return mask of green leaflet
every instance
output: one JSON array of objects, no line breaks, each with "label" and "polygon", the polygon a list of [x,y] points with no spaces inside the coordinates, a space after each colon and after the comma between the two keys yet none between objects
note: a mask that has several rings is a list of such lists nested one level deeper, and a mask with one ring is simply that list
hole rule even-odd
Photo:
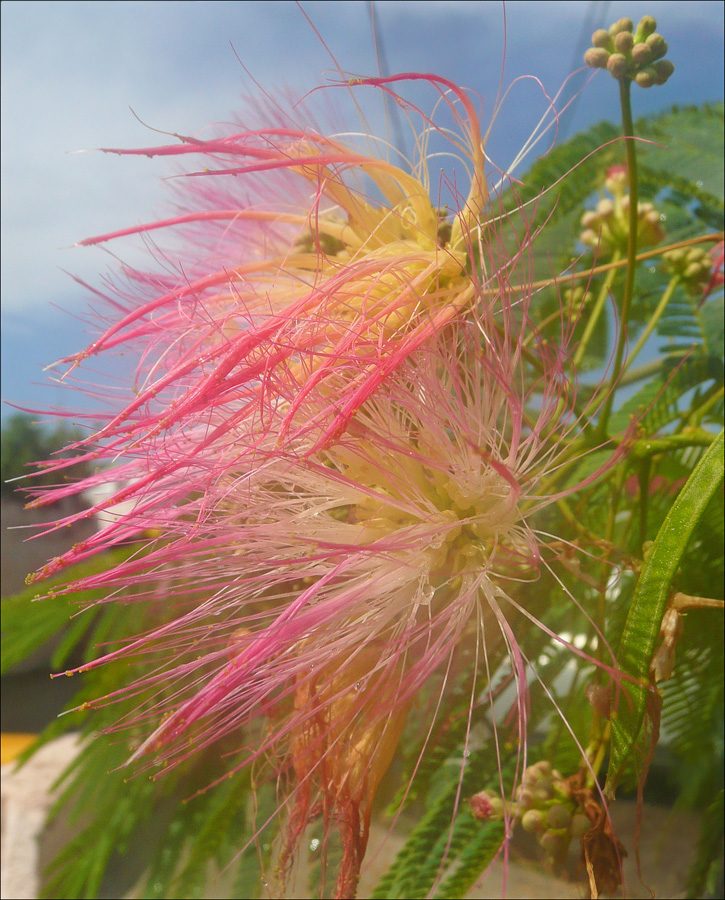
[{"label": "green leaflet", "polygon": [[620,698],[617,709],[612,711],[611,723],[612,729],[611,757],[607,777],[606,792],[613,793],[629,757],[638,741],[643,725],[647,700],[650,662],[654,652],[671,585],[694,529],[712,497],[722,484],[725,456],[722,430],[700,460],[664,520],[641,572],[619,646],[618,661],[622,672],[637,679],[639,684],[625,684],[628,696]]}]

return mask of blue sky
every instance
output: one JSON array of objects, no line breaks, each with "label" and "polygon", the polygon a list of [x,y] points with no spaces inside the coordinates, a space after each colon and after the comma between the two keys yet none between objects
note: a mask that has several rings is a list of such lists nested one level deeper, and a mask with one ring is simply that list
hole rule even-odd
[{"label": "blue sky", "polygon": [[[134,147],[159,142],[132,114],[157,129],[190,134],[243,108],[242,95],[258,91],[245,68],[261,86],[272,91],[288,87],[298,96],[329,79],[333,63],[300,9],[292,2],[2,2],[2,396],[6,401],[44,408],[68,402],[58,387],[44,385],[43,365],[84,347],[87,296],[63,269],[94,284],[114,261],[101,249],[72,247],[78,240],[163,215],[168,192],[161,178],[171,170],[167,161],[73,152],[104,146]],[[634,91],[637,116],[679,104],[723,99],[723,2],[510,2],[506,4],[505,86],[521,75],[536,75],[553,97],[569,73],[578,67],[592,29],[625,16],[655,15],[677,72],[664,88]],[[494,102],[504,62],[504,8],[501,2],[376,2],[375,7],[389,71],[433,71],[481,94],[486,118]],[[362,75],[377,73],[368,2],[305,2],[303,8],[344,70]],[[528,81],[510,94],[497,121],[487,150],[500,165],[507,167],[544,110],[541,91]],[[618,119],[617,89],[606,73],[598,73],[560,124],[566,137],[603,118]],[[124,249],[124,260],[143,261]]]}]

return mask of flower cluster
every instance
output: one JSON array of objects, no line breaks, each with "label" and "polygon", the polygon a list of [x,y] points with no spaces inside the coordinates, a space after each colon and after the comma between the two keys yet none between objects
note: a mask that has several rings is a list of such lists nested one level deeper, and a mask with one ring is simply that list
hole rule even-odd
[{"label": "flower cluster", "polygon": [[478,115],[467,93],[438,77],[409,75],[354,82],[392,94],[394,81],[425,80],[440,96],[459,134],[437,128],[429,117],[418,146],[444,133],[468,164],[470,183],[464,196],[451,189],[452,212],[432,200],[425,154],[408,171],[310,128],[280,123],[130,152],[148,155],[202,155],[205,167],[186,176],[188,208],[172,218],[83,242],[89,245],[127,234],[181,226],[196,256],[184,256],[176,274],[126,272],[134,290],[117,285],[107,302],[122,314],[83,353],[68,359],[75,370],[89,356],[121,348],[140,348],[134,395],[86,443],[86,459],[124,460],[57,494],[120,480],[124,484],[95,510],[127,504],[96,536],[46,567],[41,576],[107,547],[140,539],[144,551],[86,582],[153,598],[162,590],[168,612],[163,622],[82,668],[145,654],[157,662],[127,688],[128,697],[149,689],[132,725],[147,732],[131,757],[169,768],[227,735],[249,749],[240,766],[255,765],[278,779],[288,816],[277,864],[283,880],[307,823],[319,816],[340,834],[343,850],[336,895],[353,896],[368,835],[373,800],[421,685],[449,663],[462,637],[473,635],[485,670],[491,632],[501,633],[520,681],[520,740],[526,729],[526,663],[507,618],[508,609],[531,615],[510,597],[507,586],[537,579],[548,542],[531,528],[530,516],[560,496],[544,488],[584,424],[567,363],[573,324],[562,309],[559,345],[542,340],[531,319],[530,231],[511,240],[509,216],[489,201]]},{"label": "flower cluster", "polygon": [[[584,229],[579,238],[583,244],[597,249],[599,253],[606,256],[616,252],[622,254],[626,253],[629,233],[629,215],[630,199],[627,189],[627,175],[625,166],[616,166],[607,171],[605,186],[614,199],[603,198],[598,202],[595,210],[585,212],[580,221]],[[661,222],[661,215],[650,202],[637,202],[637,247],[655,246],[664,239],[665,232]]]},{"label": "flower cluster", "polygon": [[592,34],[592,46],[586,52],[584,58],[587,65],[596,68],[606,68],[612,77],[618,80],[627,79],[632,80],[641,87],[646,88],[664,84],[674,72],[674,66],[671,61],[663,58],[668,51],[667,41],[656,31],[656,20],[650,16],[643,16],[635,30],[631,19],[623,18],[612,24],[608,30],[599,29]]}]

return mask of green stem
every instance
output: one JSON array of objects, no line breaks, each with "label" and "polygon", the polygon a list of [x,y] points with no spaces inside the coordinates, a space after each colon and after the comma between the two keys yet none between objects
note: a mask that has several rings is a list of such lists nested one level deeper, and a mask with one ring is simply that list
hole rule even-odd
[{"label": "green stem", "polygon": [[660,357],[623,374],[620,378],[617,386],[621,387],[651,378],[660,373],[665,369],[666,357],[660,355]]},{"label": "green stem", "polygon": [[698,407],[690,411],[689,422],[693,427],[698,426],[708,411],[720,401],[725,393],[725,388],[721,385],[715,387],[710,396],[706,396],[703,403]]},{"label": "green stem", "polygon": [[[585,353],[589,342],[600,317],[617,270],[613,268],[607,272],[606,277],[587,322],[585,329],[578,347],[572,361],[575,368],[578,367]],[[619,254],[616,252],[611,262],[615,265],[619,260]]]},{"label": "green stem", "polygon": [[675,274],[668,284],[656,309],[642,334],[629,355],[626,362],[623,366],[620,374],[624,375],[633,361],[639,353],[657,325],[672,297],[677,286],[680,282],[680,276]]},{"label": "green stem", "polygon": [[[625,283],[620,312],[619,334],[612,373],[612,383],[616,384],[622,369],[626,343],[627,326],[629,319],[630,308],[634,291],[637,249],[638,205],[638,182],[636,148],[631,103],[631,81],[624,77],[619,80],[620,90],[620,98],[629,187],[629,227]],[[614,389],[608,396],[601,414],[598,429],[602,438],[606,437],[608,423],[614,399]]]}]

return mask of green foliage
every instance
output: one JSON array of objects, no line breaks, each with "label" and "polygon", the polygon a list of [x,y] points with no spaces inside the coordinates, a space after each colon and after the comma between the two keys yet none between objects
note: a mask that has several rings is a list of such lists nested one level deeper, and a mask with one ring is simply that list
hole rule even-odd
[{"label": "green foliage", "polygon": [[670,510],[644,563],[622,636],[617,657],[623,672],[637,681],[626,685],[632,703],[619,703],[612,712],[612,751],[607,788],[610,792],[614,791],[622,769],[632,753],[639,737],[648,698],[649,670],[672,582],[696,524],[707,508],[709,502],[722,485],[725,465],[725,445],[722,432],[703,456]]},{"label": "green foliage", "polygon": [[80,463],[60,473],[43,473],[37,463],[72,457],[74,453],[66,448],[82,436],[80,430],[69,426],[62,421],[50,430],[35,422],[31,416],[23,413],[15,413],[8,418],[1,431],[0,488],[3,497],[12,497],[19,486],[16,479],[37,472],[31,479],[20,484],[25,487],[54,485],[70,477],[76,480],[90,474],[86,463]]},{"label": "green foliage", "polygon": [[486,787],[498,789],[500,782],[498,774],[485,778],[482,773],[492,771],[493,755],[487,750],[472,753],[465,762],[452,758],[445,761],[438,771],[437,785],[429,792],[427,810],[410,832],[405,845],[372,894],[374,900],[389,898],[411,898],[428,896],[433,887],[441,885],[435,897],[455,896],[450,891],[472,886],[497,853],[504,835],[502,822],[478,822],[460,799]]}]

